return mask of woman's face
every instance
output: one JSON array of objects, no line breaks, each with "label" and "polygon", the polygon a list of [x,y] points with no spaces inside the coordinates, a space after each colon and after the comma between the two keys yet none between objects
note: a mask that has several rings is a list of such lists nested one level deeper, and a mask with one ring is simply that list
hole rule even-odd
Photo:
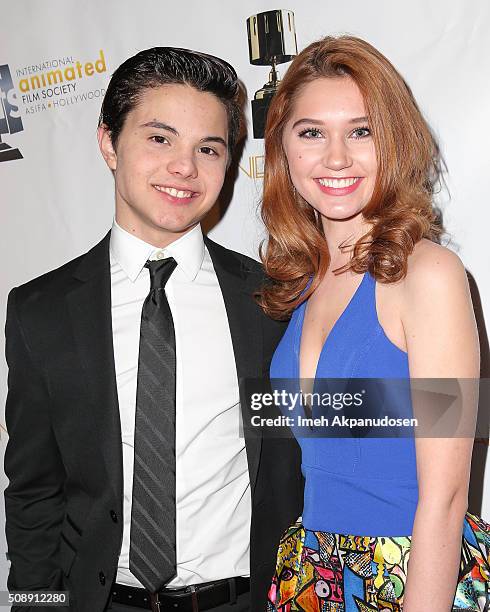
[{"label": "woman's face", "polygon": [[291,117],[283,131],[283,146],[288,162],[291,179],[296,189],[303,198],[324,217],[334,220],[344,220],[357,216],[369,201],[373,192],[377,171],[377,162],[374,143],[369,128],[362,94],[353,79],[346,76],[335,78],[319,78],[304,87],[296,100]]}]

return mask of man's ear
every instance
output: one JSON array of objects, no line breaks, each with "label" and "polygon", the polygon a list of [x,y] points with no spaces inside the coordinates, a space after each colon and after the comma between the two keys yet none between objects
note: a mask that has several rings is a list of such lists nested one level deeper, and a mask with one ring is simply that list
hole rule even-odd
[{"label": "man's ear", "polygon": [[116,170],[117,164],[117,157],[116,152],[113,146],[111,136],[109,131],[106,125],[103,124],[98,127],[97,133],[97,137],[100,150],[104,159],[108,166],[112,171]]}]

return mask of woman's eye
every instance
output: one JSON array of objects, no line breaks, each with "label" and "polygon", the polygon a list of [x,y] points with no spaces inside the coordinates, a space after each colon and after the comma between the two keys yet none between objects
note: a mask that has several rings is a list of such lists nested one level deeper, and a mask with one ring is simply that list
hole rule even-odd
[{"label": "woman's eye", "polygon": [[149,139],[158,144],[163,144],[168,143],[167,139],[163,136],[159,135],[154,135]]},{"label": "woman's eye", "polygon": [[310,139],[319,138],[323,136],[323,135],[319,129],[317,128],[309,128],[304,130],[299,133],[299,136],[303,138],[312,138]]},{"label": "woman's eye", "polygon": [[357,139],[359,139],[364,138],[371,135],[370,129],[367,127],[359,127],[361,128],[357,128],[352,132],[352,136]]}]

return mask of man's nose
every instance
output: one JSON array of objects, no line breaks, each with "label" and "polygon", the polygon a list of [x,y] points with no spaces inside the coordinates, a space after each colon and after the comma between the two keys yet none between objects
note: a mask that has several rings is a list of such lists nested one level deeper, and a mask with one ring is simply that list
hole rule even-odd
[{"label": "man's nose", "polygon": [[178,175],[184,178],[197,178],[197,166],[194,154],[194,152],[186,149],[175,149],[168,163],[167,168],[171,174]]}]

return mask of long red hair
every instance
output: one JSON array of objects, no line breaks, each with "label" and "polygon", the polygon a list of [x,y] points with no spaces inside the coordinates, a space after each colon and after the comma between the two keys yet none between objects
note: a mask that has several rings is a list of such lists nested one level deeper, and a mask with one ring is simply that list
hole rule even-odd
[{"label": "long red hair", "polygon": [[354,80],[362,94],[377,156],[378,170],[372,197],[361,213],[371,225],[371,230],[353,245],[351,260],[338,273],[349,269],[357,273],[370,272],[378,281],[387,283],[398,281],[406,274],[408,257],[417,242],[424,237],[435,240],[441,232],[432,203],[434,186],[440,174],[440,158],[438,146],[406,83],[387,58],[364,40],[351,36],[329,37],[308,45],[293,61],[279,87],[269,109],[265,133],[265,164],[262,218],[269,234],[265,249],[261,247],[261,257],[270,280],[257,297],[265,312],[274,318],[284,319],[317,288],[329,266],[330,258],[321,222],[314,210],[295,190],[290,178],[287,161],[282,144],[283,130],[290,116],[296,99],[304,86],[318,78],[340,78],[348,76]]}]

